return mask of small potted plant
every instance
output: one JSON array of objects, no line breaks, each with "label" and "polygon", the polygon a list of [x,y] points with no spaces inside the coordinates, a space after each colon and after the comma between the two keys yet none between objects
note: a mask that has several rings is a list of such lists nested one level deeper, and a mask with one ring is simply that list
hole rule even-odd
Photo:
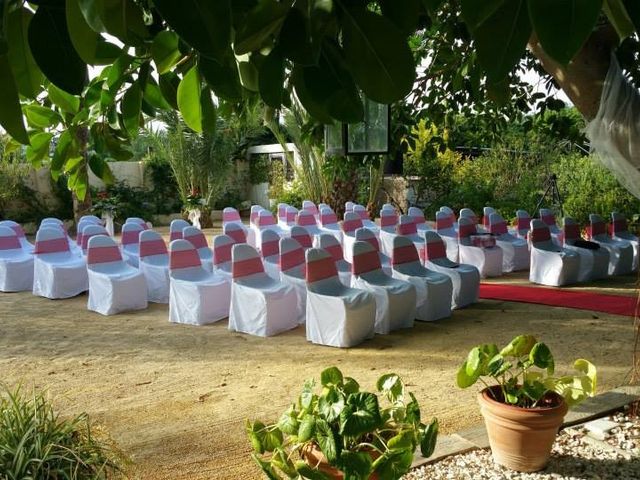
[{"label": "small potted plant", "polygon": [[[484,344],[472,348],[457,375],[457,386],[467,388],[479,380],[486,386],[478,395],[481,411],[484,418],[494,461],[515,471],[529,472],[541,470],[547,463],[553,443],[568,409],[596,392],[596,367],[587,360],[579,359],[574,362],[575,375],[554,376],[554,358],[548,346],[530,335],[519,335],[500,351],[495,344]],[[491,377],[497,384],[489,386],[484,377]]]},{"label": "small potted plant", "polygon": [[385,374],[377,380],[378,394],[360,390],[359,384],[352,378],[344,376],[338,368],[332,366],[321,373],[321,393],[315,393],[315,381],[307,380],[297,401],[289,406],[276,423],[266,424],[258,420],[246,422],[246,430],[255,451],[253,458],[269,479],[292,478],[325,479],[398,479],[408,471],[412,463],[415,449],[419,446],[424,457],[430,456],[435,448],[438,426],[435,418],[427,425],[421,422],[420,408],[414,394],[405,392],[403,381],[395,374]]}]

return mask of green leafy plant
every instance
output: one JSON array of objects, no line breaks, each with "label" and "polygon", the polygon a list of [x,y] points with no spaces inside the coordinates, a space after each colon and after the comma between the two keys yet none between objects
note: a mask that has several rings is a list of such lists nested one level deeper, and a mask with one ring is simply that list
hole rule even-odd
[{"label": "green leafy plant", "polygon": [[52,405],[43,393],[38,392],[28,395],[19,386],[14,391],[2,386],[3,390],[0,394],[0,478],[7,479],[100,479],[113,478],[122,471],[123,458],[114,448],[96,436],[96,429],[91,426],[86,414],[67,419],[60,417],[54,410]]},{"label": "green leafy plant", "polygon": [[321,372],[320,379],[322,389],[319,394],[315,393],[315,381],[307,380],[296,402],[291,404],[276,423],[266,424],[258,420],[246,422],[246,430],[255,451],[252,457],[269,478],[322,479],[329,478],[318,465],[305,462],[306,452],[311,448],[318,448],[331,466],[343,472],[346,479],[368,479],[373,472],[381,479],[397,479],[407,472],[411,465],[415,449],[419,446],[424,457],[431,456],[435,447],[438,429],[437,419],[432,419],[428,425],[421,422],[420,408],[414,394],[405,391],[404,384],[399,376],[392,373],[381,376],[376,383],[378,394],[360,390],[358,382],[350,377],[345,377],[337,367],[330,367]]},{"label": "green leafy plant", "polygon": [[[488,388],[489,386],[482,377],[489,377],[496,381],[499,388],[499,396],[494,396],[494,400],[524,408],[534,408],[540,406],[548,397],[549,392],[554,392],[562,396],[570,407],[595,394],[597,377],[596,367],[585,359],[577,359],[574,364],[577,375],[554,376],[555,368],[554,358],[548,346],[530,335],[519,335],[499,351],[495,344],[482,344],[472,348],[457,374],[457,385],[461,388],[468,388],[479,380]],[[496,395],[490,388],[491,395]]]}]

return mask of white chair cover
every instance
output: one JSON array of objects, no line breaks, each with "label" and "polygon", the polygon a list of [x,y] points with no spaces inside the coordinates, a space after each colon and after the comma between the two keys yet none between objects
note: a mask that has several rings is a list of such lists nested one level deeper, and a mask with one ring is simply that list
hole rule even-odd
[{"label": "white chair cover", "polygon": [[352,212],[355,205],[355,203],[351,201],[347,201],[346,203],[345,201],[345,213],[350,212]]},{"label": "white chair cover", "polygon": [[417,230],[419,233],[423,232],[427,230],[434,230],[431,226],[426,223],[426,218],[423,210],[417,207],[409,207],[408,211],[408,215],[413,219],[413,221],[416,225]]},{"label": "white chair cover", "polygon": [[355,234],[357,230],[363,227],[363,223],[360,215],[356,212],[346,212],[344,215],[342,224],[343,236],[343,257],[347,262],[352,263],[353,245],[356,241]]},{"label": "white chair cover", "polygon": [[473,224],[478,225],[478,218],[474,211],[472,209],[468,208],[461,208],[459,212],[459,216],[458,221],[459,223],[460,218],[467,218],[471,220]]},{"label": "white chair cover", "polygon": [[483,207],[483,212],[482,225],[484,229],[488,231],[490,226],[490,218],[491,214],[495,213],[499,213],[493,208],[488,206]]},{"label": "white chair cover", "polygon": [[291,286],[273,279],[266,274],[257,251],[247,244],[236,244],[232,250],[232,265],[233,277],[231,295],[231,306],[229,318],[229,330],[261,336],[271,336],[296,327],[301,314],[299,307],[296,303],[297,299],[296,293]]},{"label": "white chair cover", "polygon": [[374,336],[376,308],[376,301],[371,293],[358,289],[347,287],[338,280],[334,261],[329,253],[321,249],[314,248],[306,251],[306,277],[307,285],[306,332],[307,340],[317,344],[345,348],[356,346],[365,340]]},{"label": "white chair cover", "polygon": [[442,212],[450,217],[451,217],[452,228],[453,228],[457,231],[458,227],[458,223],[456,219],[455,212],[450,207],[446,206],[441,206],[439,210],[437,211]]},{"label": "white chair cover", "polygon": [[126,311],[147,309],[147,288],[144,275],[137,269],[124,262],[120,250],[115,242],[111,237],[104,235],[97,235],[90,238],[88,242],[87,253],[87,263],[89,290],[87,309],[105,315],[111,315]]},{"label": "white chair cover", "polygon": [[169,257],[166,245],[161,235],[153,230],[146,230],[141,232],[139,237],[140,253],[140,258],[139,267],[145,278],[147,286],[148,300],[149,302],[169,304],[170,279],[169,274]]},{"label": "white chair cover", "polygon": [[126,223],[122,226],[121,239],[121,246],[124,259],[133,267],[138,268],[139,262],[139,238],[140,234],[144,229],[141,224],[137,223]]},{"label": "white chair cover", "polygon": [[325,207],[320,210],[320,225],[319,229],[320,233],[316,238],[323,234],[329,234],[334,236],[340,245],[342,242],[342,231],[338,222],[337,217],[333,210],[328,207]]},{"label": "white chair cover", "polygon": [[246,243],[244,242],[236,242],[230,235],[219,235],[213,238],[214,272],[222,276],[231,282],[232,278],[232,270],[231,253],[233,245],[237,243]]},{"label": "white chair cover", "polygon": [[284,237],[289,236],[289,231],[283,229],[278,225],[276,220],[270,211],[263,209],[258,211],[255,219],[251,224],[251,228],[254,232],[256,245],[259,247],[262,242],[261,235],[266,229],[276,233],[280,237]]},{"label": "white chair cover", "polygon": [[384,209],[380,211],[380,231],[379,235],[380,251],[390,258],[393,250],[393,238],[397,235],[396,228],[398,224],[399,218],[395,211],[390,209],[384,210]]},{"label": "white chair cover", "polygon": [[70,251],[68,238],[63,230],[58,227],[49,228],[46,224],[36,233],[36,243],[34,251],[34,270],[33,293],[35,295],[53,299],[73,297],[89,289],[86,263],[84,257],[75,254]]},{"label": "white chair cover", "polygon": [[607,235],[604,219],[598,215],[594,214],[590,214],[590,227],[588,231],[590,239],[606,249],[610,253],[609,275],[621,275],[631,273],[633,269],[634,251],[633,245],[629,242],[625,240],[619,240],[612,238]]},{"label": "white chair cover", "polygon": [[[227,207],[223,209],[223,220],[222,218],[223,229],[228,225],[234,224],[239,226],[244,232],[245,236],[245,240],[238,243],[248,243],[253,246],[255,246],[255,232],[244,224],[239,213],[235,208],[231,207]],[[227,234],[226,230],[224,233]]]},{"label": "white chair cover", "polygon": [[317,236],[323,233],[318,227],[316,217],[311,210],[306,210],[302,209],[298,214],[296,220],[296,226],[300,227],[305,229],[313,240]]},{"label": "white chair cover", "polygon": [[72,254],[78,256],[82,256],[82,251],[79,245],[73,241],[69,235],[66,227],[62,221],[58,219],[54,218],[46,218],[41,221],[40,228],[53,228],[58,229],[62,231],[69,245],[69,249]]},{"label": "white chair cover", "polygon": [[217,322],[229,316],[230,302],[230,283],[222,276],[208,271],[203,268],[197,251],[191,243],[181,238],[170,243],[170,284],[169,317],[170,322],[194,325],[200,325]]},{"label": "white chair cover", "polygon": [[563,242],[562,235],[562,231],[557,225],[555,216],[554,212],[550,209],[544,208],[539,209],[540,218],[548,227],[553,241],[557,246],[562,246]]},{"label": "white chair cover", "polygon": [[228,223],[223,225],[223,233],[233,239],[234,243],[248,243],[247,238],[247,232],[242,225],[235,223]]},{"label": "white chair cover", "polygon": [[356,241],[354,249],[352,287],[361,289],[371,292],[376,300],[375,334],[387,334],[396,329],[412,327],[416,316],[416,289],[411,283],[393,278],[382,271],[377,250],[367,241]]},{"label": "white chair cover", "polygon": [[287,210],[289,207],[289,205],[285,203],[278,203],[277,208],[277,215],[278,225],[284,229],[288,229],[289,225],[287,221]]},{"label": "white chair cover", "polygon": [[34,263],[33,256],[22,248],[19,237],[14,230],[7,226],[0,226],[0,291],[5,292],[31,291],[33,287]]},{"label": "white chair cover", "polygon": [[[503,258],[502,268],[503,272],[510,272],[529,269],[530,259],[529,247],[526,240],[517,237],[509,233],[506,221],[498,212],[490,213],[487,228],[489,232],[495,237],[497,246],[502,250]],[[484,207],[486,209],[491,207]]]},{"label": "white chair cover", "polygon": [[516,211],[516,224],[515,233],[518,237],[523,239],[528,240],[528,233],[530,229],[530,225],[531,219],[530,215],[524,210],[521,209]]},{"label": "white chair cover", "polygon": [[411,239],[403,236],[396,236],[394,240],[394,245],[392,258],[393,272],[393,277],[410,283],[416,288],[416,319],[424,321],[434,321],[451,316],[453,286],[451,278],[444,274],[429,270],[422,265],[414,243]]},{"label": "white chair cover", "polygon": [[319,210],[318,208],[313,201],[307,200],[303,200],[302,205],[302,210],[310,212],[317,219],[319,216]]},{"label": "white chair cover", "polygon": [[459,228],[458,232],[459,238],[459,254],[460,262],[473,265],[477,267],[482,278],[489,277],[502,276],[503,256],[502,249],[498,246],[477,246],[472,243],[471,236],[477,234],[477,226],[471,217],[462,216],[459,220]]},{"label": "white chair cover", "polygon": [[82,247],[83,243],[83,234],[84,230],[87,226],[94,225],[100,225],[92,221],[82,220],[78,222],[76,230],[76,245],[82,248],[84,254],[86,254],[86,246],[87,242],[84,242],[84,247]]},{"label": "white chair cover", "polygon": [[300,308],[300,315],[298,322],[301,324],[305,322],[306,305],[307,297],[307,287],[305,277],[305,249],[293,238],[284,238],[279,240],[279,257],[281,277],[282,282],[293,287],[297,297],[297,303]]},{"label": "white chair cover", "polygon": [[203,268],[211,272],[213,271],[213,253],[208,244],[206,237],[202,231],[193,225],[192,227],[185,227],[183,230],[183,236],[182,238],[190,242],[196,249],[202,263]]},{"label": "white chair cover", "polygon": [[563,230],[564,248],[574,251],[580,256],[580,267],[578,277],[578,282],[585,282],[608,277],[609,253],[605,248],[600,248],[598,244],[594,242],[585,242],[581,237],[579,225],[570,217],[564,217],[563,226]]},{"label": "white chair cover", "polygon": [[317,246],[329,253],[334,260],[336,265],[339,280],[345,286],[350,287],[352,275],[352,265],[344,259],[342,247],[334,236],[329,234],[323,234],[318,237]]},{"label": "white chair cover", "polygon": [[144,219],[137,217],[129,217],[125,219],[125,224],[129,223],[133,223],[138,224],[142,227],[143,230],[148,230],[149,228],[149,224]]},{"label": "white chair cover", "polygon": [[92,223],[94,224],[85,224],[84,228],[82,229],[82,233],[78,233],[78,235],[81,239],[81,244],[80,244],[83,254],[87,255],[86,254],[88,246],[88,242],[90,238],[94,236],[99,235],[109,236],[105,228],[98,224]]},{"label": "white chair cover", "polygon": [[188,222],[182,219],[173,219],[170,224],[170,237],[169,241],[171,242],[177,239],[182,239],[182,233],[184,228],[191,226]]},{"label": "white chair cover", "polygon": [[262,231],[260,253],[262,257],[265,272],[274,280],[279,281],[280,279],[280,264],[279,243],[280,237],[274,232],[270,230]]},{"label": "white chair cover", "polygon": [[381,209],[381,210],[388,211],[392,211],[397,213],[394,205],[389,203],[384,203]]},{"label": "white chair cover", "polygon": [[450,277],[453,289],[452,294],[452,303],[451,305],[453,309],[463,308],[474,303],[478,302],[479,295],[480,275],[478,270],[474,265],[462,264],[452,261],[447,257],[445,244],[442,238],[434,231],[428,231],[424,233],[425,239],[425,249],[424,253],[425,261],[425,266],[430,270],[444,274]]},{"label": "white chair cover", "polygon": [[9,220],[0,221],[0,226],[7,227],[11,229],[15,232],[18,237],[20,243],[23,250],[28,253],[33,253],[34,249],[34,245],[27,240],[25,233],[21,225],[16,222]]},{"label": "white chair cover", "polygon": [[444,242],[446,247],[446,256],[453,262],[458,262],[459,258],[459,244],[458,235],[454,227],[454,217],[447,212],[441,210],[441,211],[436,212],[436,231]]},{"label": "white chair cover", "polygon": [[571,250],[562,248],[553,243],[548,226],[542,220],[536,219],[531,219],[529,236],[531,244],[531,262],[529,279],[531,282],[550,286],[561,286],[577,282],[580,269],[580,257],[576,252]]},{"label": "white chair cover", "polygon": [[611,226],[611,235],[614,240],[628,241],[633,246],[634,252],[633,270],[637,272],[639,264],[639,238],[628,231],[627,221],[624,215],[620,213],[614,212],[611,215],[612,219]]},{"label": "white chair cover", "polygon": [[378,240],[372,231],[368,229],[363,227],[358,229],[355,236],[356,241],[363,241],[369,243],[378,253],[380,263],[384,273],[390,276],[392,275],[391,258],[380,251],[380,245]]},{"label": "white chair cover", "polygon": [[357,214],[360,218],[362,222],[362,226],[369,229],[375,234],[378,239],[379,237],[380,228],[374,221],[370,219],[369,214],[365,206],[357,204],[354,204],[352,211]]},{"label": "white chair cover", "polygon": [[101,219],[94,215],[84,215],[82,216],[81,216],[78,223],[85,221],[91,223],[104,226],[104,222]]}]

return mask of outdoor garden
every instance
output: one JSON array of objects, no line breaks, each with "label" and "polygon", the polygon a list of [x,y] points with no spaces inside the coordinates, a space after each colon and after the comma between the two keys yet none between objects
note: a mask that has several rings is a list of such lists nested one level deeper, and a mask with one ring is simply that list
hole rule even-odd
[{"label": "outdoor garden", "polygon": [[182,0],[7,0],[0,4],[0,480],[39,479],[456,479],[640,478],[640,325],[637,312],[640,215],[640,177],[636,143],[640,137],[640,8],[631,0],[402,0]]}]

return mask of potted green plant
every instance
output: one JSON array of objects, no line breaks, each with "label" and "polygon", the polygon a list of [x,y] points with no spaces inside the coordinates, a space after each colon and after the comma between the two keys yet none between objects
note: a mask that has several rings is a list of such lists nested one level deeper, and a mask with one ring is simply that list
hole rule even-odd
[{"label": "potted green plant", "polygon": [[406,392],[403,382],[398,375],[392,373],[381,376],[376,383],[379,394],[363,391],[355,379],[344,376],[338,368],[332,367],[322,371],[320,378],[322,389],[320,393],[315,392],[315,381],[307,380],[296,402],[291,404],[276,423],[266,424],[258,420],[246,422],[246,430],[255,451],[252,456],[269,479],[289,478],[326,479],[398,479],[410,469],[416,448],[420,446],[422,455],[428,457],[434,451],[439,424],[435,418],[427,425],[421,422],[420,408],[414,394]]},{"label": "potted green plant", "polygon": [[[542,469],[547,463],[553,443],[568,408],[593,395],[596,388],[596,367],[587,360],[579,359],[574,362],[575,375],[554,376],[555,364],[553,356],[548,346],[530,335],[519,335],[501,350],[494,344],[483,344],[472,348],[457,374],[457,386],[467,388],[479,380],[486,386],[478,395],[481,411],[484,418],[494,461],[499,464],[516,471],[530,472]],[[484,377],[491,377],[497,384],[489,386]]]}]

